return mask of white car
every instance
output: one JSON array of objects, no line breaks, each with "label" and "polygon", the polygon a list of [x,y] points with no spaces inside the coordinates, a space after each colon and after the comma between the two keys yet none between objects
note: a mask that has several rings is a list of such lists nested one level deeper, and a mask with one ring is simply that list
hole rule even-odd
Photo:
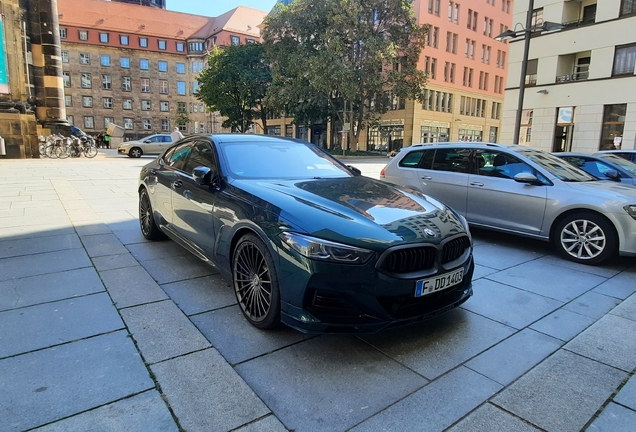
[{"label": "white car", "polygon": [[123,142],[118,148],[118,154],[123,154],[133,158],[138,158],[144,155],[156,155],[160,154],[170,146],[171,146],[173,142],[170,134],[156,134],[145,137],[141,140]]}]

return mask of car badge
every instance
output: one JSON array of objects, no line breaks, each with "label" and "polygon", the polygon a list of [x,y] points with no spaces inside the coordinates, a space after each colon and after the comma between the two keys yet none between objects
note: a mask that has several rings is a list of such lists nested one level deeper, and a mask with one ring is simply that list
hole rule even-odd
[{"label": "car badge", "polygon": [[430,237],[434,237],[435,236],[435,232],[432,230],[428,228],[425,228],[424,231],[424,233]]}]

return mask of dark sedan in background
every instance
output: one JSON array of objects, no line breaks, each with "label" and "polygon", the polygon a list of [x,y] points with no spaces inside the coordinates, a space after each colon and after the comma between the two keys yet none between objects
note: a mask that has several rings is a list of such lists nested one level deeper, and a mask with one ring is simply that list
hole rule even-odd
[{"label": "dark sedan in background", "polygon": [[139,186],[140,227],[144,236],[152,240],[167,235],[202,259],[213,264],[232,281],[238,303],[246,319],[255,326],[266,330],[281,322],[305,332],[364,332],[415,322],[458,306],[470,297],[473,270],[472,243],[466,220],[448,207],[412,188],[403,188],[361,176],[358,170],[347,166],[311,143],[259,135],[226,134],[193,136],[179,142],[141,170]]},{"label": "dark sedan in background", "polygon": [[597,178],[605,180],[611,180],[631,185],[636,185],[636,165],[628,160],[611,153],[582,154],[580,153],[554,153],[555,156],[565,160]]}]

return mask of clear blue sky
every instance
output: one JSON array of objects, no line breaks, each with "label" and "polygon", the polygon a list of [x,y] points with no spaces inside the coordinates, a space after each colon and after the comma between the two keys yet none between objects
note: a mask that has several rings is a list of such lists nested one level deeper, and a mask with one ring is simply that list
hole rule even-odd
[{"label": "clear blue sky", "polygon": [[240,5],[269,12],[273,7],[277,0],[167,0],[167,9],[169,10],[194,14],[215,17],[235,8]]}]

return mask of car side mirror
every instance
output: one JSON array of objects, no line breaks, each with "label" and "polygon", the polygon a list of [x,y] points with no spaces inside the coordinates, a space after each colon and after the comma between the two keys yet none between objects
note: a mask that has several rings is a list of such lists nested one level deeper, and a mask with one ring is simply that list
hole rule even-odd
[{"label": "car side mirror", "polygon": [[348,168],[356,175],[362,175],[362,174],[361,170],[353,166],[349,165],[347,165],[347,169]]},{"label": "car side mirror", "polygon": [[199,166],[193,169],[192,175],[194,180],[197,184],[202,186],[210,184],[212,175],[212,171],[209,167]]},{"label": "car side mirror", "polygon": [[605,177],[609,178],[609,179],[617,182],[621,182],[620,174],[615,170],[609,170],[604,173]]},{"label": "car side mirror", "polygon": [[519,173],[513,177],[514,181],[521,183],[533,185],[542,185],[543,183],[539,181],[539,179],[534,175],[530,173]]}]

